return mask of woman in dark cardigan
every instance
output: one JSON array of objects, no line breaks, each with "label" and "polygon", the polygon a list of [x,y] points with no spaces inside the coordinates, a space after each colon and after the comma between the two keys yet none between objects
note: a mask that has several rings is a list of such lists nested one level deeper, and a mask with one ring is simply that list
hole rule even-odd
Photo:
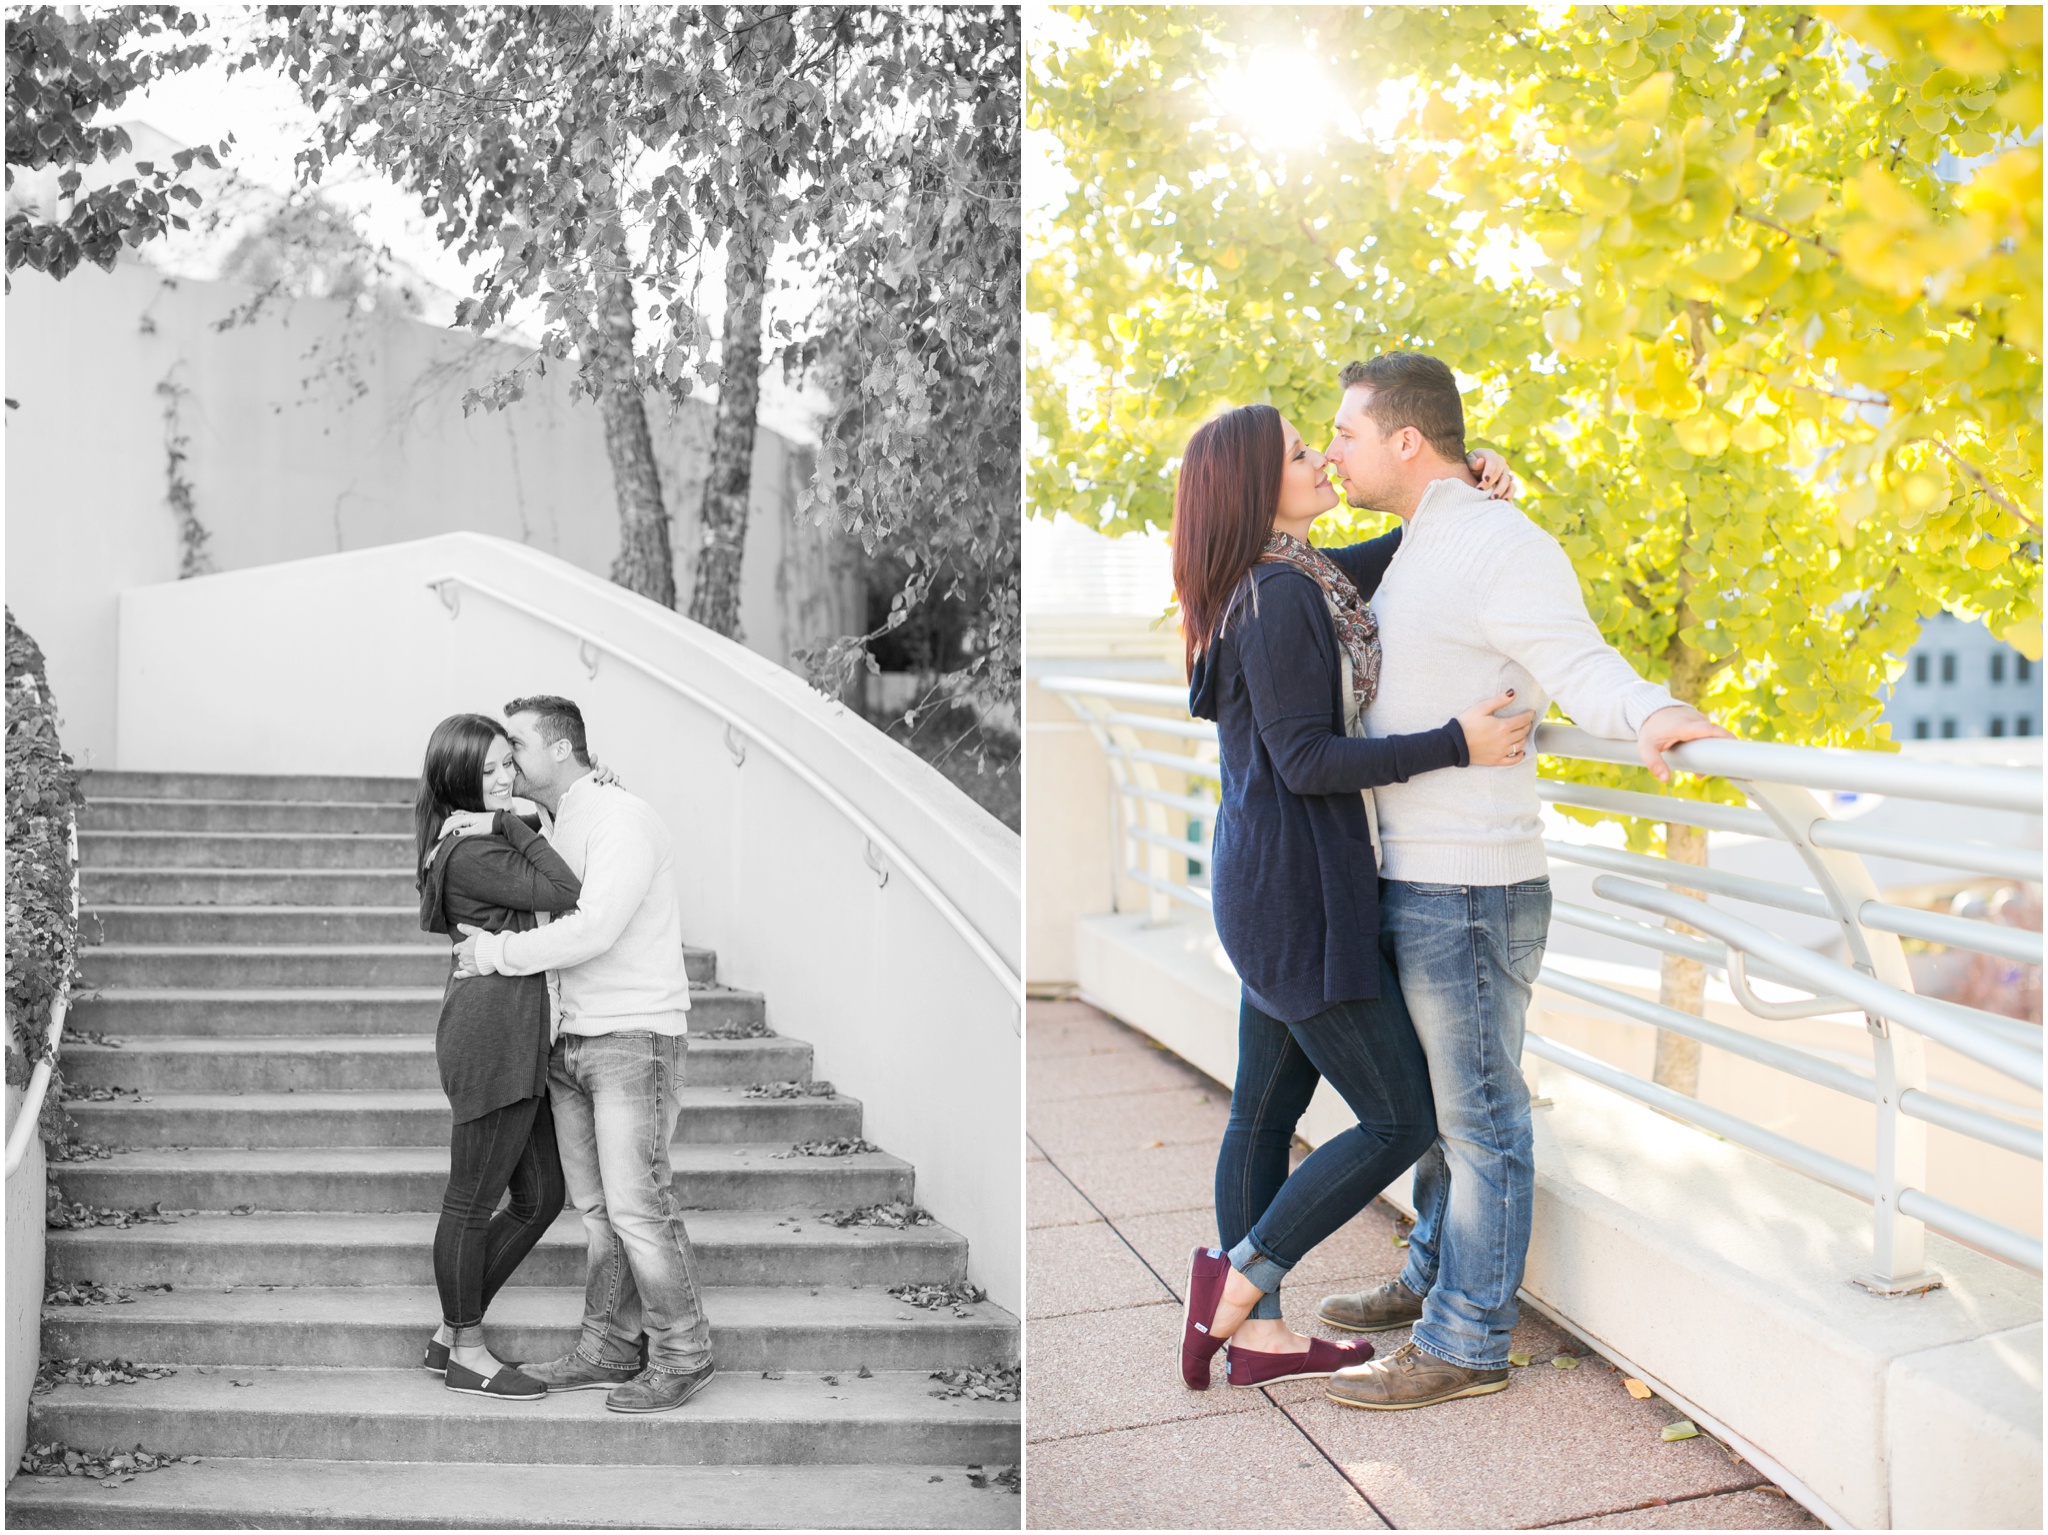
[{"label": "woman in dark cardigan", "polygon": [[[485,1345],[481,1321],[491,1300],[564,1206],[564,1185],[547,1091],[552,1012],[546,975],[450,977],[437,1030],[436,1059],[453,1112],[450,1174],[434,1245],[434,1266],[444,1318],[422,1361],[453,1390],[508,1399],[537,1400],[547,1387],[495,1358]],[[426,931],[453,935],[461,924],[491,932],[531,930],[543,917],[575,906],[581,884],[538,831],[508,809],[515,773],[510,744],[501,724],[467,713],[443,721],[430,737],[415,809],[421,922]],[[495,1207],[509,1188],[510,1200],[502,1212]]]},{"label": "woman in dark cardigan", "polygon": [[[1514,761],[1532,720],[1495,718],[1513,695],[1490,698],[1427,733],[1366,740],[1357,722],[1377,687],[1381,650],[1367,600],[1397,548],[1399,533],[1329,553],[1306,544],[1313,522],[1338,502],[1320,457],[1270,405],[1228,411],[1196,432],[1184,455],[1176,493],[1172,554],[1191,675],[1191,712],[1218,723],[1222,788],[1212,853],[1211,890],[1217,933],[1242,982],[1237,1075],[1215,1180],[1219,1246],[1193,1250],[1179,1367],[1187,1387],[1207,1389],[1214,1353],[1228,1341],[1226,1380],[1235,1387],[1322,1375],[1371,1357],[1372,1345],[1303,1338],[1281,1321],[1278,1288],[1287,1270],[1363,1208],[1428,1148],[1436,1134],[1428,1072],[1379,931],[1377,863],[1366,790],[1423,772]],[[1328,1080],[1360,1120],[1288,1173],[1291,1138],[1319,1080]],[[1505,478],[1505,464],[1488,454],[1481,471]]]}]

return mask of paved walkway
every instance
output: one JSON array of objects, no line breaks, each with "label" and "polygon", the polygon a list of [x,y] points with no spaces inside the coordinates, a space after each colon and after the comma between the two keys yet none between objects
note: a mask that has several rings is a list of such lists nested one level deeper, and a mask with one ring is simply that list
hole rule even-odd
[{"label": "paved walkway", "polygon": [[[1531,1312],[1515,1331],[1516,1347],[1534,1357],[1505,1393],[1392,1415],[1336,1407],[1313,1380],[1254,1390],[1185,1391],[1174,1370],[1187,1254],[1195,1243],[1215,1241],[1210,1179],[1227,1112],[1227,1091],[1134,1031],[1083,1004],[1039,1002],[1028,1007],[1028,1524],[1034,1528],[1457,1528],[1813,1529],[1822,1527],[1746,1462],[1708,1436],[1665,1444],[1660,1430],[1683,1415],[1662,1399],[1631,1399],[1618,1372],[1594,1355],[1570,1371],[1548,1362],[1582,1346]],[[1393,1212],[1377,1204],[1307,1258],[1282,1294],[1287,1316],[1297,1329],[1341,1336],[1313,1321],[1320,1296],[1393,1276],[1402,1260]],[[1398,1331],[1375,1339],[1386,1353],[1407,1339]]]}]

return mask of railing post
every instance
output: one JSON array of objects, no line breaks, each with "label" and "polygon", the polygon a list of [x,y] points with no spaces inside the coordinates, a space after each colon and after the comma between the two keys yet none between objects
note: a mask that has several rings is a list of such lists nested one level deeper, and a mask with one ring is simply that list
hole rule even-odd
[{"label": "railing post", "polygon": [[[1877,1091],[1874,1157],[1873,1255],[1871,1272],[1853,1276],[1856,1283],[1879,1295],[1919,1294],[1943,1283],[1925,1268],[1925,1225],[1899,1210],[1900,1190],[1926,1187],[1926,1124],[1898,1111],[1902,1092],[1927,1089],[1924,1043],[1918,1034],[1867,1014]],[[1880,894],[1860,855],[1816,846],[1810,838],[1814,823],[1830,819],[1824,804],[1807,788],[1756,781],[1737,781],[1754,803],[1768,814],[1798,850],[1841,924],[1851,966],[1904,992],[1915,991],[1897,936],[1865,928],[1858,913]]]}]

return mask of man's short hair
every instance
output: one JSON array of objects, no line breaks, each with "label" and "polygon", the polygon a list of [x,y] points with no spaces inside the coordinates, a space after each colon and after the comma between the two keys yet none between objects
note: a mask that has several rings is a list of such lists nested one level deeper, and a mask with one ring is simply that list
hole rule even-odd
[{"label": "man's short hair", "polygon": [[514,699],[503,707],[507,720],[520,713],[535,713],[538,732],[544,744],[566,739],[571,745],[573,754],[580,765],[589,766],[584,720],[579,708],[573,701],[554,695],[536,695]]},{"label": "man's short hair", "polygon": [[1405,427],[1414,427],[1437,454],[1447,462],[1460,463],[1466,459],[1465,428],[1461,397],[1451,368],[1427,354],[1400,351],[1381,354],[1366,362],[1350,362],[1339,375],[1344,390],[1360,384],[1372,391],[1365,411],[1385,435]]}]

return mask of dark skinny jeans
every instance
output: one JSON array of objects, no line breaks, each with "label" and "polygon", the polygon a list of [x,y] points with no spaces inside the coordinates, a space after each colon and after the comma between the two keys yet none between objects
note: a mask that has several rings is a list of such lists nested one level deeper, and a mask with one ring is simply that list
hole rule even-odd
[{"label": "dark skinny jeans", "polygon": [[[1242,1000],[1236,1082],[1216,1172],[1215,1197],[1220,1241],[1234,1265],[1265,1292],[1250,1314],[1255,1318],[1280,1319],[1279,1282],[1306,1254],[1362,1210],[1433,1145],[1437,1132],[1427,1065],[1381,938],[1381,999],[1341,1002],[1302,1022],[1287,1025]],[[1296,1125],[1321,1080],[1328,1079],[1360,1123],[1322,1144],[1289,1176],[1290,1152]]]},{"label": "dark skinny jeans", "polygon": [[[444,1319],[462,1346],[482,1343],[481,1322],[490,1302],[564,1207],[565,1189],[550,1105],[545,1095],[525,1098],[452,1128],[451,1170],[434,1243],[434,1268]],[[507,1208],[497,1211],[498,1200],[510,1189]]]}]

